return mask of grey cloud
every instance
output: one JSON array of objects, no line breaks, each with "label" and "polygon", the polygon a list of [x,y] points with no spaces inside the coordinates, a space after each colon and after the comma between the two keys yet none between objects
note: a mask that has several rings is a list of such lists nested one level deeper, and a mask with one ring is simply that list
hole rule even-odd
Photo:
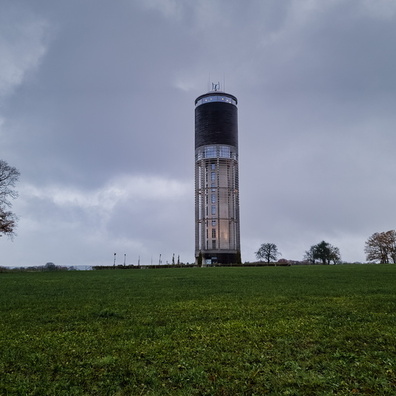
[{"label": "grey cloud", "polygon": [[[0,18],[0,66],[1,70],[0,79],[0,99],[4,96],[13,93],[18,86],[23,83],[27,75],[37,68],[45,53],[47,48],[46,36],[47,24],[42,18],[38,18],[33,14],[20,7],[10,3],[2,11]],[[18,18],[19,23],[15,24],[15,18]]]}]

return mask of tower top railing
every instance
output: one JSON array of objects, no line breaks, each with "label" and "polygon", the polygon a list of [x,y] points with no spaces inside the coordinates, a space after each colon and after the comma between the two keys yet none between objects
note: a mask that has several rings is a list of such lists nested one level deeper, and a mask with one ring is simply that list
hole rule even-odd
[{"label": "tower top railing", "polygon": [[196,107],[203,104],[211,103],[216,102],[220,102],[235,105],[236,107],[237,103],[237,98],[233,95],[224,92],[218,91],[212,91],[205,94],[199,96],[195,101],[195,105]]}]

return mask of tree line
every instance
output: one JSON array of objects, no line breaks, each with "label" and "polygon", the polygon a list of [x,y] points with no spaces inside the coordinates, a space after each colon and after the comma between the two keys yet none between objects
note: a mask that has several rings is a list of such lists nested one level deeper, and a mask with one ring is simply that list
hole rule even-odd
[{"label": "tree line", "polygon": [[[371,235],[365,243],[364,251],[368,262],[374,262],[386,264],[392,263],[396,263],[396,230],[390,230],[385,232],[377,232]],[[322,241],[315,245],[311,246],[309,250],[305,251],[303,261],[312,264],[320,263],[325,265],[341,263],[341,256],[339,248],[332,245],[326,241]],[[263,260],[268,263],[276,261],[281,254],[278,249],[277,245],[273,243],[263,243],[255,254],[258,260],[262,261]]]},{"label": "tree line", "polygon": [[[319,263],[326,264],[337,264],[341,262],[341,257],[340,253],[339,248],[333,246],[327,242],[323,241],[319,243],[310,247],[309,251],[306,251],[304,256],[303,261],[313,264]],[[281,254],[278,249],[277,245],[273,243],[263,243],[255,254],[258,260],[263,260],[269,264],[272,261],[276,261]]]},{"label": "tree line", "polygon": [[20,267],[11,268],[9,267],[0,266],[0,273],[15,272],[43,272],[64,271],[73,271],[77,270],[77,268],[73,266],[68,266],[70,267],[56,265],[51,262],[49,262],[44,265],[40,266]]}]

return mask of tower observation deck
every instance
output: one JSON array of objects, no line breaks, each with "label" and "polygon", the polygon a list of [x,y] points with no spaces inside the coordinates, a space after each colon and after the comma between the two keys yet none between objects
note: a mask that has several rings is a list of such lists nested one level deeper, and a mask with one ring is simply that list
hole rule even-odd
[{"label": "tower observation deck", "polygon": [[238,150],[238,135],[237,98],[230,94],[215,90],[199,96],[195,101],[195,256],[197,264],[201,255],[203,265],[209,265],[218,263],[229,264],[240,262],[240,236],[239,203]]}]

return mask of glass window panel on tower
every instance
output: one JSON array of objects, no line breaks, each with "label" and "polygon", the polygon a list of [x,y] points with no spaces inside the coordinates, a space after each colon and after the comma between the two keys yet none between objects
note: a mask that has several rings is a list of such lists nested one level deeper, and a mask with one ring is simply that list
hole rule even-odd
[{"label": "glass window panel on tower", "polygon": [[224,146],[220,146],[219,155],[219,157],[224,158],[229,158],[231,157],[230,152],[230,147]]},{"label": "glass window panel on tower", "polygon": [[209,146],[205,148],[204,157],[207,158],[216,158],[216,147],[214,146]]}]

